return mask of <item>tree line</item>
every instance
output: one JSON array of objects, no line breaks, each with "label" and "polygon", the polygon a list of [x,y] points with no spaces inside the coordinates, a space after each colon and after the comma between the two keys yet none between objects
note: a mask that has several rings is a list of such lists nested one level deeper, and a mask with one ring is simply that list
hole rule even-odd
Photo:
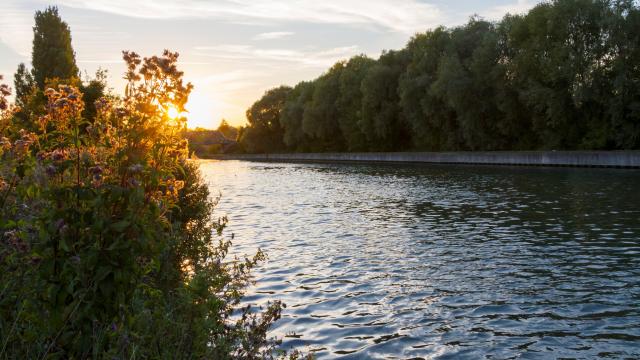
[{"label": "tree line", "polygon": [[542,3],[522,15],[507,15],[499,22],[490,22],[474,15],[464,26],[449,28],[441,27],[414,35],[402,50],[384,52],[377,60],[361,55],[337,63],[315,80],[302,82],[293,87],[282,86],[269,90],[247,110],[248,126],[241,131],[240,141],[246,152],[400,151],[424,150],[431,151],[487,150],[640,149],[640,6],[632,0],[556,0]]}]

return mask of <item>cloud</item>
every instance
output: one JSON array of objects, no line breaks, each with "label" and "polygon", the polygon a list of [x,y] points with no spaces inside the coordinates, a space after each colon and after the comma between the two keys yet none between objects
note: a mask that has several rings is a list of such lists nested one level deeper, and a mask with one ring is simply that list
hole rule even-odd
[{"label": "cloud", "polygon": [[443,13],[436,5],[425,3],[419,0],[326,0],[322,1],[308,0],[221,0],[217,1],[201,0],[185,0],[181,1],[169,0],[145,1],[117,0],[58,0],[59,5],[105,12],[131,17],[138,17],[156,19],[179,18],[211,18],[234,22],[260,21],[273,22],[304,22],[342,24],[355,26],[374,27],[410,34],[436,26],[442,22]]},{"label": "cloud", "polygon": [[18,3],[7,2],[0,4],[0,33],[2,37],[2,41],[14,51],[24,57],[30,57],[32,40],[32,34],[31,29],[33,25],[33,10],[25,8]]},{"label": "cloud", "polygon": [[525,13],[538,4],[541,1],[529,0],[517,0],[517,2],[509,4],[497,6],[491,8],[487,10],[481,15],[486,18],[492,20],[499,20],[507,14],[520,14]]},{"label": "cloud", "polygon": [[262,33],[257,35],[252,39],[257,40],[268,40],[279,39],[285,37],[294,35],[294,32],[269,32],[265,33]]},{"label": "cloud", "polygon": [[254,71],[250,70],[239,69],[237,70],[216,73],[202,77],[187,80],[191,81],[197,87],[206,87],[214,89],[219,93],[233,93],[238,90],[248,88],[257,84],[257,80],[266,76],[267,75],[263,72]]},{"label": "cloud", "polygon": [[284,64],[282,63],[296,64],[305,67],[312,67],[325,68],[331,66],[336,62],[350,57],[359,53],[359,47],[354,45],[350,46],[338,47],[325,50],[318,50],[312,49],[302,50],[280,49],[268,49],[260,48],[249,45],[243,45],[223,44],[225,45],[205,46],[199,46],[194,48],[198,55],[208,57],[220,60],[227,60],[236,62],[236,63],[245,61],[254,64],[268,65],[272,63]]}]

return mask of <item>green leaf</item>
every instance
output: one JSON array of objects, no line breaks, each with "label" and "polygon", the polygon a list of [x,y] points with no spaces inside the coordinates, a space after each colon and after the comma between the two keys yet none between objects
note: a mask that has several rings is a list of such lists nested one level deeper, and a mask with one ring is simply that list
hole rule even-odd
[{"label": "green leaf", "polygon": [[112,270],[111,268],[106,266],[99,267],[94,278],[95,282],[100,282],[104,279],[110,274]]},{"label": "green leaf", "polygon": [[60,247],[66,252],[68,252],[70,251],[70,247],[67,241],[67,238],[63,236],[60,240],[59,245],[60,243]]},{"label": "green leaf", "polygon": [[112,229],[116,231],[117,232],[123,232],[130,224],[130,222],[126,220],[121,220],[111,225]]}]

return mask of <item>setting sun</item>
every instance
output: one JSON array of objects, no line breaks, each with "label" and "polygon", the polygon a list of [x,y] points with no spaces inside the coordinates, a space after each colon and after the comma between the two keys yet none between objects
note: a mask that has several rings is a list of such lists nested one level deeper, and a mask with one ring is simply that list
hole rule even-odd
[{"label": "setting sun", "polygon": [[176,107],[172,106],[169,106],[167,110],[167,116],[171,119],[175,119],[179,117],[180,116],[180,112],[179,111]]}]

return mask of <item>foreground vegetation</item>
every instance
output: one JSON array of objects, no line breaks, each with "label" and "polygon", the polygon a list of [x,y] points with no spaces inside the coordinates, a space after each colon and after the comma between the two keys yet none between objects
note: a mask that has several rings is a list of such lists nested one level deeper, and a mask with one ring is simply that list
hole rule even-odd
[{"label": "foreground vegetation", "polygon": [[193,86],[184,83],[177,67],[178,54],[166,51],[160,56],[143,58],[132,52],[124,52],[127,86],[123,97],[105,94],[104,76],[84,82],[79,80],[69,30],[54,7],[37,13],[31,71],[21,64],[16,75],[16,106],[8,103],[9,86],[0,85],[0,359],[159,359],[230,359],[275,358],[277,342],[267,338],[267,329],[280,316],[281,304],[275,303],[260,311],[237,307],[250,277],[249,270],[264,257],[261,252],[251,259],[227,260],[230,243],[219,236],[227,220],[211,218],[214,204],[196,166],[187,160],[187,141],[179,136],[185,128],[185,118],[170,118],[170,107],[182,111]]},{"label": "foreground vegetation", "polygon": [[475,17],[463,26],[449,29],[442,27],[415,35],[403,50],[384,52],[377,61],[362,55],[338,63],[317,79],[300,83],[293,88],[283,86],[270,90],[247,111],[248,126],[241,135],[241,143],[248,152],[313,151],[493,150],[574,149],[640,149],[640,5],[631,0],[554,0],[540,4],[524,15],[508,15],[494,24]]}]

